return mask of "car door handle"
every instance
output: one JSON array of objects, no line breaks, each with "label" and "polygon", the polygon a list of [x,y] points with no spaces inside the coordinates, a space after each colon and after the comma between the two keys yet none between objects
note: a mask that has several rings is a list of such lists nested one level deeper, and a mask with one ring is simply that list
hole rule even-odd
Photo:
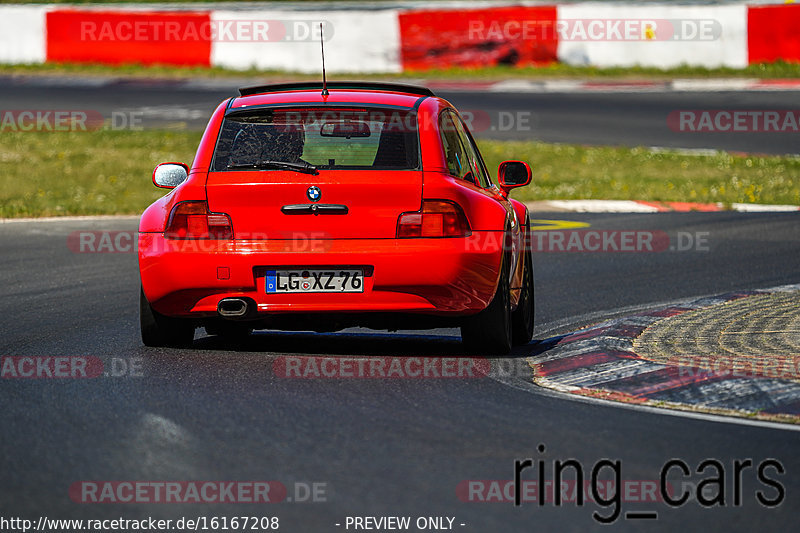
[{"label": "car door handle", "polygon": [[282,206],[281,210],[284,214],[291,215],[300,215],[309,214],[318,215],[322,214],[341,215],[347,214],[349,210],[346,205],[338,204],[290,204]]}]

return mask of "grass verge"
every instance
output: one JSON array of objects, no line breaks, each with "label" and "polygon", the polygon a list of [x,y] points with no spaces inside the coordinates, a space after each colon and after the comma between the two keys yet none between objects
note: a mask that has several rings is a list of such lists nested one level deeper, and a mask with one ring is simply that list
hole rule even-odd
[{"label": "grass verge", "polygon": [[515,197],[525,200],[568,199],[601,199],[721,203],[728,205],[733,203],[800,204],[800,158],[789,156],[766,156],[738,155],[721,152],[708,155],[697,155],[679,151],[657,151],[647,148],[601,147],[524,142],[478,141],[489,169],[495,169],[503,159],[517,159],[528,161],[532,166],[534,177],[533,184],[516,192]]},{"label": "grass verge", "polygon": [[0,217],[112,214],[138,214],[151,202],[164,194],[165,190],[155,188],[150,181],[153,167],[160,161],[191,161],[201,136],[200,132],[107,131],[57,133],[39,132],[35,133],[7,132],[0,134]]},{"label": "grass verge", "polygon": [[[727,204],[738,202],[800,204],[800,158],[742,156],[723,153],[712,155],[688,155],[677,152],[656,152],[643,148],[590,147],[529,142],[484,141],[479,143],[489,168],[493,171],[503,159],[521,159],[530,162],[534,171],[534,184],[514,193],[516,197],[525,200],[568,199],[627,199],[664,201],[721,202]],[[0,137],[0,217],[108,214],[136,214],[166,191],[151,186],[150,175],[155,164],[165,161],[191,162],[201,135],[197,132],[173,131],[101,131],[54,133],[3,133]]]},{"label": "grass verge", "polygon": [[[330,79],[412,79],[471,80],[484,81],[516,79],[613,79],[637,79],[712,78],[729,77],[769,79],[783,79],[800,78],[800,63],[775,62],[751,65],[743,69],[725,68],[708,68],[684,66],[668,69],[644,67],[620,67],[604,68],[558,64],[534,67],[492,66],[477,68],[462,68],[458,67],[391,74],[338,73],[330,75]],[[117,66],[76,63],[49,63],[39,64],[0,65],[0,75],[54,75],[176,78],[205,77],[217,78],[240,77],[257,78],[267,80],[296,80],[319,79],[320,73],[299,73],[253,69],[245,70],[235,70],[216,67],[180,67],[169,65],[155,65],[125,64]]]}]

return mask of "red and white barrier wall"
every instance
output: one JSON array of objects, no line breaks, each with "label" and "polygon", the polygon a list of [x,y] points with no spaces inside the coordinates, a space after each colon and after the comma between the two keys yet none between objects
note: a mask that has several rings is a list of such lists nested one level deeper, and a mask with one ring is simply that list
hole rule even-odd
[{"label": "red and white barrier wall", "polygon": [[47,31],[45,21],[46,7],[40,6],[0,6],[0,62],[13,64],[18,63],[44,63],[47,59],[45,36]]},{"label": "red and white barrier wall", "polygon": [[240,28],[247,28],[247,20],[265,21],[269,27],[278,28],[280,32],[266,42],[257,40],[235,40],[219,39],[212,43],[210,61],[213,66],[241,69],[256,67],[260,69],[308,72],[319,72],[321,67],[319,34],[317,29],[321,21],[325,22],[324,28],[326,69],[332,72],[402,72],[402,66],[399,59],[400,35],[397,10],[386,9],[371,11],[213,11],[210,18],[219,24],[215,27],[221,30],[223,22],[242,21]]},{"label": "red and white barrier wall", "polygon": [[793,62],[800,62],[800,5],[790,4],[784,5],[749,7],[748,12],[748,57],[750,63],[772,62],[778,60],[783,60]]},{"label": "red and white barrier wall", "polygon": [[[557,19],[557,7],[530,7],[512,6],[462,10],[407,10],[399,14],[401,55],[403,68],[413,70],[454,66],[472,67],[499,64],[527,65],[556,62],[558,43],[552,31],[536,31],[537,28],[553,27]],[[522,21],[527,22],[528,33],[524,33]]]},{"label": "red and white barrier wall", "polygon": [[462,9],[394,9],[303,11],[242,9],[232,10],[202,9],[182,10],[141,6],[106,8],[67,7],[51,5],[0,6],[0,63],[82,62],[112,64],[133,63],[224,67],[243,70],[253,67],[269,70],[315,72],[319,70],[318,22],[325,22],[326,66],[330,72],[397,72],[457,66],[472,67],[503,64],[521,66],[560,62],[574,65],[675,67],[680,65],[741,68],[750,64],[780,60],[800,62],[800,4],[756,5],[685,5],[661,4],[634,6],[592,2],[546,6],[499,6]]},{"label": "red and white barrier wall", "polygon": [[[564,31],[568,39],[559,41],[558,52],[559,61],[569,64],[605,67],[638,65],[661,68],[677,67],[683,64],[706,67],[725,67],[742,68],[748,65],[747,42],[747,7],[743,5],[691,6],[660,5],[644,6],[629,6],[598,4],[571,4],[559,7],[559,17],[566,21],[576,21]],[[587,32],[587,40],[582,39],[582,33],[568,30],[574,26],[583,20],[582,27],[591,28],[592,21],[620,21],[620,28],[628,21],[633,21],[634,35],[644,33],[644,41],[614,40],[610,29],[601,27],[600,35],[609,40],[594,41]],[[654,28],[648,38],[647,27]],[[708,35],[703,39],[701,31],[707,31]]]}]

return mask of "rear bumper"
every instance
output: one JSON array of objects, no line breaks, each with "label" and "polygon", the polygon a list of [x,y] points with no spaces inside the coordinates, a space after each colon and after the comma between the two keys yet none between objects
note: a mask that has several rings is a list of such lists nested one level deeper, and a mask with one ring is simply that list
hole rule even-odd
[{"label": "rear bumper", "polygon": [[[217,316],[217,304],[225,297],[250,297],[256,302],[259,315],[317,313],[415,313],[452,316],[473,314],[485,308],[493,297],[499,274],[502,253],[498,246],[485,244],[502,242],[502,232],[478,232],[467,238],[412,239],[274,240],[198,241],[166,240],[161,233],[140,233],[138,245],[141,278],[145,295],[157,312],[170,316],[201,317]],[[263,272],[269,268],[294,267],[337,267],[342,266],[365,267],[364,293],[266,294]]]}]

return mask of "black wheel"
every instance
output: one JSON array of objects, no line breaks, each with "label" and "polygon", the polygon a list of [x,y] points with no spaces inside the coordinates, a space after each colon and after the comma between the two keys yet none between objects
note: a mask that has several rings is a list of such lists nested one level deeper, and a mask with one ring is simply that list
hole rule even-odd
[{"label": "black wheel", "polygon": [[501,264],[501,272],[497,290],[491,302],[487,308],[475,315],[467,318],[461,327],[462,341],[469,349],[479,351],[488,355],[504,355],[510,352],[512,344],[512,330],[509,289],[508,259],[505,255]]},{"label": "black wheel", "polygon": [[534,323],[534,285],[532,255],[530,251],[525,251],[523,278],[523,284],[517,309],[512,314],[511,320],[512,324],[512,343],[516,346],[528,344],[533,337]]},{"label": "black wheel", "polygon": [[161,347],[165,346],[180,347],[190,346],[194,337],[195,325],[189,320],[164,316],[153,310],[141,289],[140,292],[140,319],[141,337],[144,344],[151,347]]}]

